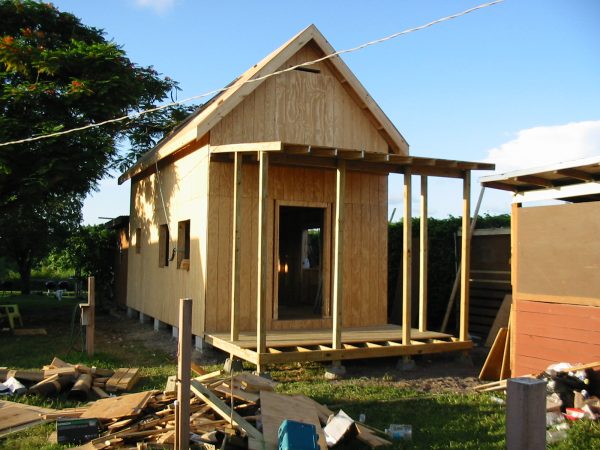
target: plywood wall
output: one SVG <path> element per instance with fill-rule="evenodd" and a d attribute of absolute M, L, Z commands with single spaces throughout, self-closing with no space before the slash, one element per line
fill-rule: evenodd
<path fill-rule="evenodd" d="M 387 320 L 387 176 L 365 173 L 349 172 L 347 176 L 344 273 L 344 305 L 343 324 L 347 327 L 386 324 Z M 230 315 L 231 271 L 233 166 L 229 163 L 211 162 L 209 186 L 210 193 L 208 223 L 206 323 L 206 331 L 221 332 L 229 331 Z M 269 228 L 268 233 L 269 267 L 273 268 L 273 249 L 274 207 L 276 200 L 285 201 L 328 203 L 333 206 L 335 198 L 335 172 L 331 170 L 276 166 L 270 166 L 269 171 Z M 241 238 L 241 300 L 240 330 L 254 330 L 256 325 L 256 290 L 258 175 L 258 165 L 244 163 Z M 267 303 L 268 329 L 301 328 L 321 328 L 331 326 L 331 319 L 294 321 L 273 321 L 273 270 L 268 271 L 269 296 Z"/>
<path fill-rule="evenodd" d="M 516 220 L 516 283 L 514 297 L 527 300 L 556 301 L 563 303 L 584 303 L 600 306 L 600 228 L 600 202 L 585 203 L 523 208 L 518 208 Z"/>
<path fill-rule="evenodd" d="M 239 105 L 211 129 L 211 145 L 271 141 L 280 141 L 289 143 L 363 150 L 370 152 L 388 152 L 388 145 L 360 108 L 354 101 L 344 85 L 335 76 L 326 62 L 321 62 L 309 67 L 321 71 L 317 73 L 294 70 L 266 80 Z M 284 68 L 321 57 L 320 50 L 309 43 L 280 68 Z"/>
<path fill-rule="evenodd" d="M 571 305 L 518 300 L 513 303 L 515 326 L 514 364 L 512 368 L 513 377 L 533 373 L 538 373 L 545 369 L 551 364 L 559 362 L 578 363 L 584 363 L 600 360 L 600 307 Z"/>
<path fill-rule="evenodd" d="M 175 326 L 178 320 L 179 299 L 188 297 L 193 299 L 193 321 L 192 332 L 200 336 L 204 330 L 204 308 L 207 214 L 208 160 L 208 150 L 206 146 L 164 167 L 159 166 L 159 177 L 154 173 L 132 180 L 130 222 L 130 235 L 132 240 L 128 260 L 128 280 L 127 305 L 152 317 Z M 170 231 L 170 251 L 177 246 L 178 221 L 190 220 L 190 271 L 177 268 L 177 257 L 166 267 L 159 267 L 159 226 L 168 222 Z M 136 228 L 141 228 L 141 242 L 139 254 L 136 249 Z M 159 186 L 162 190 L 162 199 Z"/>

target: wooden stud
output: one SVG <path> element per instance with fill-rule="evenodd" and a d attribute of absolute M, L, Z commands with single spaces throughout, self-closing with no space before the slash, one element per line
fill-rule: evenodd
<path fill-rule="evenodd" d="M 402 274 L 403 278 L 403 286 L 402 331 L 402 343 L 408 346 L 411 342 L 411 327 L 412 323 L 411 318 L 411 275 L 412 245 L 412 217 L 411 204 L 412 200 L 411 177 L 411 171 L 407 168 L 404 174 L 404 208 L 403 231 L 403 270 Z"/>
<path fill-rule="evenodd" d="M 420 262 L 419 295 L 419 331 L 423 332 L 427 330 L 428 289 L 427 285 L 428 281 L 428 194 L 428 180 L 426 176 L 421 176 L 421 197 L 420 232 Z"/>
<path fill-rule="evenodd" d="M 463 180 L 463 200 L 461 248 L 461 268 L 460 281 L 461 285 L 460 298 L 460 314 L 459 337 L 460 341 L 465 341 L 469 339 L 469 332 L 468 328 L 469 316 L 469 287 L 470 265 L 470 195 L 471 175 L 470 171 L 466 171 Z"/>
<path fill-rule="evenodd" d="M 180 450 L 187 450 L 189 446 L 190 426 L 189 422 L 190 412 L 190 384 L 191 362 L 191 340 L 192 336 L 191 332 L 192 316 L 192 298 L 180 299 L 179 318 L 178 357 L 177 392 L 178 405 L 176 415 L 179 420 L 176 422 L 175 445 L 175 449 Z"/>
<path fill-rule="evenodd" d="M 340 159 L 336 172 L 336 191 L 334 229 L 333 279 L 333 316 L 332 345 L 334 349 L 338 349 L 342 348 L 342 324 L 343 290 L 343 256 L 344 234 L 345 184 L 346 186 L 346 162 Z"/>
<path fill-rule="evenodd" d="M 233 225 L 232 234 L 233 238 L 232 255 L 232 266 L 231 270 L 232 276 L 231 307 L 231 340 L 236 341 L 239 336 L 240 297 L 241 261 L 241 240 L 240 233 L 242 190 L 242 155 L 236 152 L 234 156 L 234 175 L 233 198 Z"/>
<path fill-rule="evenodd" d="M 94 341 L 95 335 L 95 277 L 88 277 L 88 295 L 87 316 L 88 321 L 86 327 L 86 352 L 88 356 L 93 356 L 95 343 Z"/>
<path fill-rule="evenodd" d="M 269 158 L 267 152 L 260 152 L 259 160 L 259 194 L 258 217 L 258 239 L 257 284 L 257 322 L 256 327 L 257 351 L 260 361 L 260 354 L 266 352 L 266 306 L 268 289 L 267 285 L 268 241 L 267 237 L 268 227 L 268 176 Z"/>

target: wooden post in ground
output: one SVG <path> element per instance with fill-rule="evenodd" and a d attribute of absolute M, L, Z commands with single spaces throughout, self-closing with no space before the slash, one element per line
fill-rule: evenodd
<path fill-rule="evenodd" d="M 336 172 L 336 193 L 335 208 L 334 231 L 333 273 L 333 302 L 332 315 L 333 319 L 332 336 L 332 348 L 337 349 L 342 349 L 342 320 L 343 298 L 343 239 L 345 199 L 346 160 L 339 160 Z"/>
<path fill-rule="evenodd" d="M 180 299 L 179 317 L 178 354 L 177 395 L 178 402 L 176 415 L 177 419 L 175 429 L 175 450 L 189 450 L 190 422 L 190 384 L 191 362 L 191 342 L 192 336 L 191 332 L 192 314 L 192 298 Z"/>
<path fill-rule="evenodd" d="M 463 182 L 462 223 L 461 249 L 460 300 L 460 313 L 459 336 L 459 341 L 464 341 L 469 340 L 469 332 L 468 328 L 469 322 L 469 289 L 470 267 L 470 196 L 471 174 L 467 169 L 464 174 Z"/>
<path fill-rule="evenodd" d="M 402 345 L 411 345 L 411 329 L 412 323 L 411 316 L 412 288 L 411 284 L 412 246 L 412 214 L 411 203 L 412 199 L 411 178 L 411 171 L 407 168 L 404 174 L 404 203 L 403 226 L 403 268 L 402 272 L 403 282 L 402 287 L 403 297 L 402 320 Z"/>
<path fill-rule="evenodd" d="M 423 332 L 427 330 L 428 289 L 427 282 L 428 284 L 428 181 L 427 176 L 421 175 L 421 191 L 420 238 L 420 244 L 419 299 L 419 331 Z"/>
<path fill-rule="evenodd" d="M 544 450 L 546 446 L 546 381 L 532 378 L 515 378 L 507 380 L 506 434 L 506 450 Z"/>
<path fill-rule="evenodd" d="M 268 230 L 268 215 L 267 211 L 268 207 L 268 169 L 269 163 L 268 156 L 268 152 L 263 151 L 259 153 L 259 194 L 258 217 L 258 231 L 257 290 L 257 319 L 256 330 L 258 361 L 257 368 L 257 372 L 261 373 L 260 355 L 266 352 L 266 304 L 268 288 L 267 289 L 268 259 L 268 238 L 267 234 Z"/>
<path fill-rule="evenodd" d="M 88 356 L 93 356 L 94 352 L 95 342 L 95 277 L 91 276 L 93 277 L 88 277 L 88 297 L 87 314 L 86 337 L 86 352 Z"/>
<path fill-rule="evenodd" d="M 241 256 L 240 246 L 241 244 L 240 231 L 241 211 L 242 189 L 242 154 L 236 152 L 234 155 L 234 175 L 233 198 L 233 226 L 232 235 L 233 239 L 232 252 L 232 266 L 231 313 L 231 328 L 230 337 L 231 341 L 237 341 L 239 337 L 240 292 Z"/>

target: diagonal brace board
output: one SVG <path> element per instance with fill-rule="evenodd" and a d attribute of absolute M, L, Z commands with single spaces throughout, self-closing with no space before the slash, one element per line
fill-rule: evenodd
<path fill-rule="evenodd" d="M 263 441 L 263 435 L 258 430 L 235 411 L 231 409 L 220 399 L 198 381 L 192 379 L 191 384 L 191 391 L 200 398 L 214 410 L 218 414 L 226 420 L 231 420 L 233 424 L 241 428 L 252 438 L 259 441 Z"/>

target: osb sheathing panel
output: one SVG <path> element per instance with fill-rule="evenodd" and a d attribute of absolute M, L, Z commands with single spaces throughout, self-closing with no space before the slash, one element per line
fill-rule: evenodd
<path fill-rule="evenodd" d="M 568 204 L 522 208 L 518 208 L 516 244 L 517 268 L 515 296 L 526 300 L 557 301 L 567 303 L 583 303 L 600 306 L 600 229 L 600 201 L 587 203 Z"/>
<path fill-rule="evenodd" d="M 326 61 L 309 66 L 320 73 L 294 70 L 268 79 L 249 95 L 232 111 L 211 129 L 211 145 L 272 141 L 280 141 L 288 143 L 362 150 L 369 152 L 388 152 L 388 145 L 368 118 L 367 112 L 361 109 L 341 82 L 336 78 Z M 321 57 L 319 50 L 308 44 L 292 57 L 281 69 Z"/>
<path fill-rule="evenodd" d="M 200 335 L 204 332 L 204 310 L 207 210 L 208 150 L 204 147 L 164 167 L 159 166 L 159 177 L 154 173 L 132 181 L 131 195 L 130 228 L 131 243 L 128 260 L 128 278 L 127 305 L 152 317 L 171 325 L 178 325 L 179 298 L 193 298 L 193 318 L 192 333 Z M 177 256 L 165 267 L 159 267 L 159 226 L 168 223 L 170 231 L 169 251 L 177 247 L 178 221 L 190 220 L 190 270 L 177 269 Z M 141 238 L 140 253 L 136 250 L 136 228 L 141 228 Z"/>
<path fill-rule="evenodd" d="M 348 171 L 346 185 L 344 248 L 343 323 L 345 327 L 356 326 L 379 325 L 387 323 L 387 176 Z M 211 161 L 207 261 L 206 332 L 224 332 L 229 330 L 230 322 L 231 285 L 233 164 Z M 268 231 L 268 280 L 267 317 L 269 329 L 304 328 L 322 328 L 331 326 L 331 319 L 313 320 L 273 320 L 273 241 L 275 201 L 329 203 L 332 209 L 335 198 L 335 172 L 330 170 L 293 167 L 271 166 L 269 170 Z M 241 226 L 241 270 L 240 331 L 250 331 L 256 328 L 257 257 L 258 165 L 244 163 Z"/>

